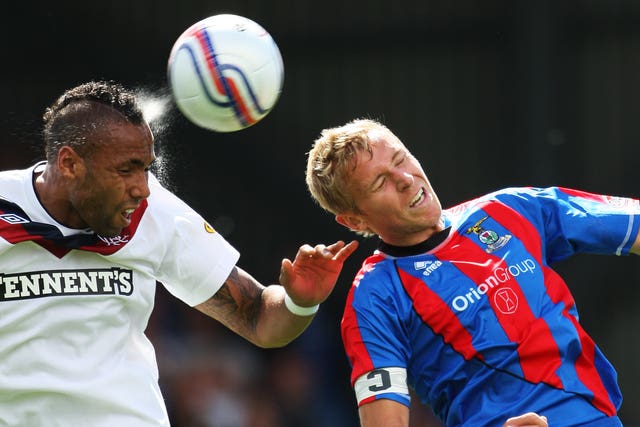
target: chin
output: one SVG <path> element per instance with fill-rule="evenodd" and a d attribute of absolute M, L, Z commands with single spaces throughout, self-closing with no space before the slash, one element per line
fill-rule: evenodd
<path fill-rule="evenodd" d="M 119 236 L 122 232 L 123 228 L 119 228 L 117 229 L 107 229 L 109 230 L 104 229 L 99 231 L 94 230 L 96 234 L 100 236 L 100 237 L 111 238 Z"/>

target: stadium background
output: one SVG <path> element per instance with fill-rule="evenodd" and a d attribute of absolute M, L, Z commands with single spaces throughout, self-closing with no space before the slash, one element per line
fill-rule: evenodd
<path fill-rule="evenodd" d="M 5 6 L 3 32 L 1 149 L 0 169 L 25 167 L 40 158 L 40 119 L 43 109 L 68 87 L 90 79 L 113 79 L 139 89 L 163 107 L 164 114 L 154 125 L 161 157 L 159 174 L 176 193 L 207 217 L 242 253 L 240 265 L 264 282 L 276 281 L 281 257 L 292 257 L 300 244 L 355 238 L 312 203 L 304 184 L 305 153 L 322 128 L 360 117 L 376 117 L 390 126 L 421 160 L 445 206 L 504 186 L 558 184 L 597 192 L 638 197 L 640 34 L 640 2 L 629 0 L 538 0 L 434 1 L 430 0 L 286 1 L 282 0 L 156 1 L 15 1 Z M 339 323 L 344 297 L 359 263 L 374 247 L 374 241 L 364 241 L 347 265 L 335 292 L 323 306 L 312 327 L 288 349 L 258 350 L 160 291 L 148 332 L 157 348 L 162 384 L 175 427 L 357 426 L 356 410 L 339 337 Z M 267 120 L 236 134 L 216 134 L 196 128 L 172 109 L 167 97 L 165 69 L 168 53 L 176 37 L 193 22 L 217 13 L 235 13 L 254 19 L 270 31 L 282 51 L 286 73 L 283 96 Z M 573 290 L 586 328 L 617 367 L 625 399 L 621 414 L 627 426 L 640 426 L 640 343 L 636 336 L 640 323 L 640 264 L 638 260 L 582 256 L 557 265 Z M 414 409 L 413 425 L 436 426 L 425 407 Z"/>

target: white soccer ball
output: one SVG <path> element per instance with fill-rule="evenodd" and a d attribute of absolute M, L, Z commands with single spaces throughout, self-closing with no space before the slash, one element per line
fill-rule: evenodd
<path fill-rule="evenodd" d="M 269 33 L 257 23 L 245 17 L 229 14 L 222 14 L 209 17 L 194 24 L 181 34 L 172 48 L 168 63 L 168 77 L 174 100 L 182 113 L 192 122 L 200 127 L 219 132 L 232 132 L 246 128 L 258 122 L 270 112 L 279 98 L 284 82 L 284 70 L 282 57 L 278 47 Z"/>

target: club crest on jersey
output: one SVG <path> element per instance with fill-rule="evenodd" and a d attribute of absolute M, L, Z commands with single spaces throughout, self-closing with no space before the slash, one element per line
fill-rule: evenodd
<path fill-rule="evenodd" d="M 490 217 L 486 216 L 478 221 L 471 227 L 466 230 L 466 234 L 473 233 L 477 235 L 480 242 L 486 245 L 485 251 L 488 253 L 492 253 L 506 245 L 512 236 L 508 234 L 501 236 L 496 232 L 492 230 L 487 230 L 482 227 L 482 223 Z"/>

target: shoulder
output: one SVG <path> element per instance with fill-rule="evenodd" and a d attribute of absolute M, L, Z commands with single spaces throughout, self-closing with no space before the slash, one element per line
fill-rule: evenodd
<path fill-rule="evenodd" d="M 188 206 L 179 197 L 164 186 L 160 182 L 155 175 L 149 173 L 149 178 L 148 183 L 150 190 L 150 195 L 148 199 L 158 206 L 168 207 L 172 205 L 179 206 Z"/>
<path fill-rule="evenodd" d="M 4 185 L 9 185 L 12 183 L 21 184 L 30 179 L 33 173 L 33 170 L 40 164 L 37 164 L 25 169 L 20 169 L 6 170 L 0 171 L 0 181 L 3 185 L 2 190 L 5 189 Z"/>
<path fill-rule="evenodd" d="M 379 252 L 375 252 L 375 253 L 366 258 L 363 263 L 354 280 L 353 285 L 356 287 L 360 287 L 363 283 L 368 286 L 368 282 L 385 281 L 390 278 L 394 273 L 395 268 L 394 267 L 393 259 Z"/>
<path fill-rule="evenodd" d="M 555 186 L 547 187 L 517 187 L 507 188 L 493 193 L 487 196 L 492 199 L 516 209 L 521 209 L 527 211 L 541 211 L 554 212 L 558 210 L 563 211 L 569 206 L 574 204 L 583 205 L 588 205 L 609 204 L 608 197 L 580 190 L 565 187 Z"/>
<path fill-rule="evenodd" d="M 35 168 L 43 164 L 42 162 L 25 169 L 21 169 L 0 171 L 0 198 L 1 198 L 20 205 L 27 204 L 34 200 L 32 180 L 33 172 Z"/>
<path fill-rule="evenodd" d="M 498 202 L 507 205 L 517 205 L 547 198 L 552 200 L 556 198 L 561 189 L 557 187 L 509 187 L 496 190 L 470 200 L 465 201 L 454 206 L 448 208 L 444 211 L 448 216 L 453 217 L 458 216 L 467 211 L 481 208 L 488 203 L 493 202 Z"/>
<path fill-rule="evenodd" d="M 365 260 L 355 278 L 351 290 L 351 296 L 349 299 L 352 306 L 363 308 L 370 307 L 395 301 L 399 294 L 405 294 L 402 290 L 402 284 L 396 270 L 394 259 L 388 257 L 383 254 L 376 252 Z"/>
<path fill-rule="evenodd" d="M 579 190 L 556 186 L 540 187 L 531 186 L 527 187 L 509 187 L 490 193 L 484 197 L 502 200 L 507 200 L 511 199 L 516 200 L 548 200 L 552 201 L 560 199 L 564 199 L 572 197 L 583 197 L 590 194 Z"/>
<path fill-rule="evenodd" d="M 205 230 L 205 232 L 208 225 L 202 216 L 179 197 L 160 183 L 156 177 L 150 174 L 149 179 L 150 196 L 146 199 L 147 205 L 141 220 L 142 230 L 153 238 L 169 241 L 177 239 L 183 239 L 190 240 L 192 234 Z"/>
<path fill-rule="evenodd" d="M 149 181 L 150 195 L 147 200 L 148 204 L 148 208 L 146 213 L 163 221 L 169 221 L 173 222 L 181 218 L 188 218 L 194 216 L 200 216 L 197 212 L 177 195 L 165 187 L 154 175 L 150 174 Z"/>

